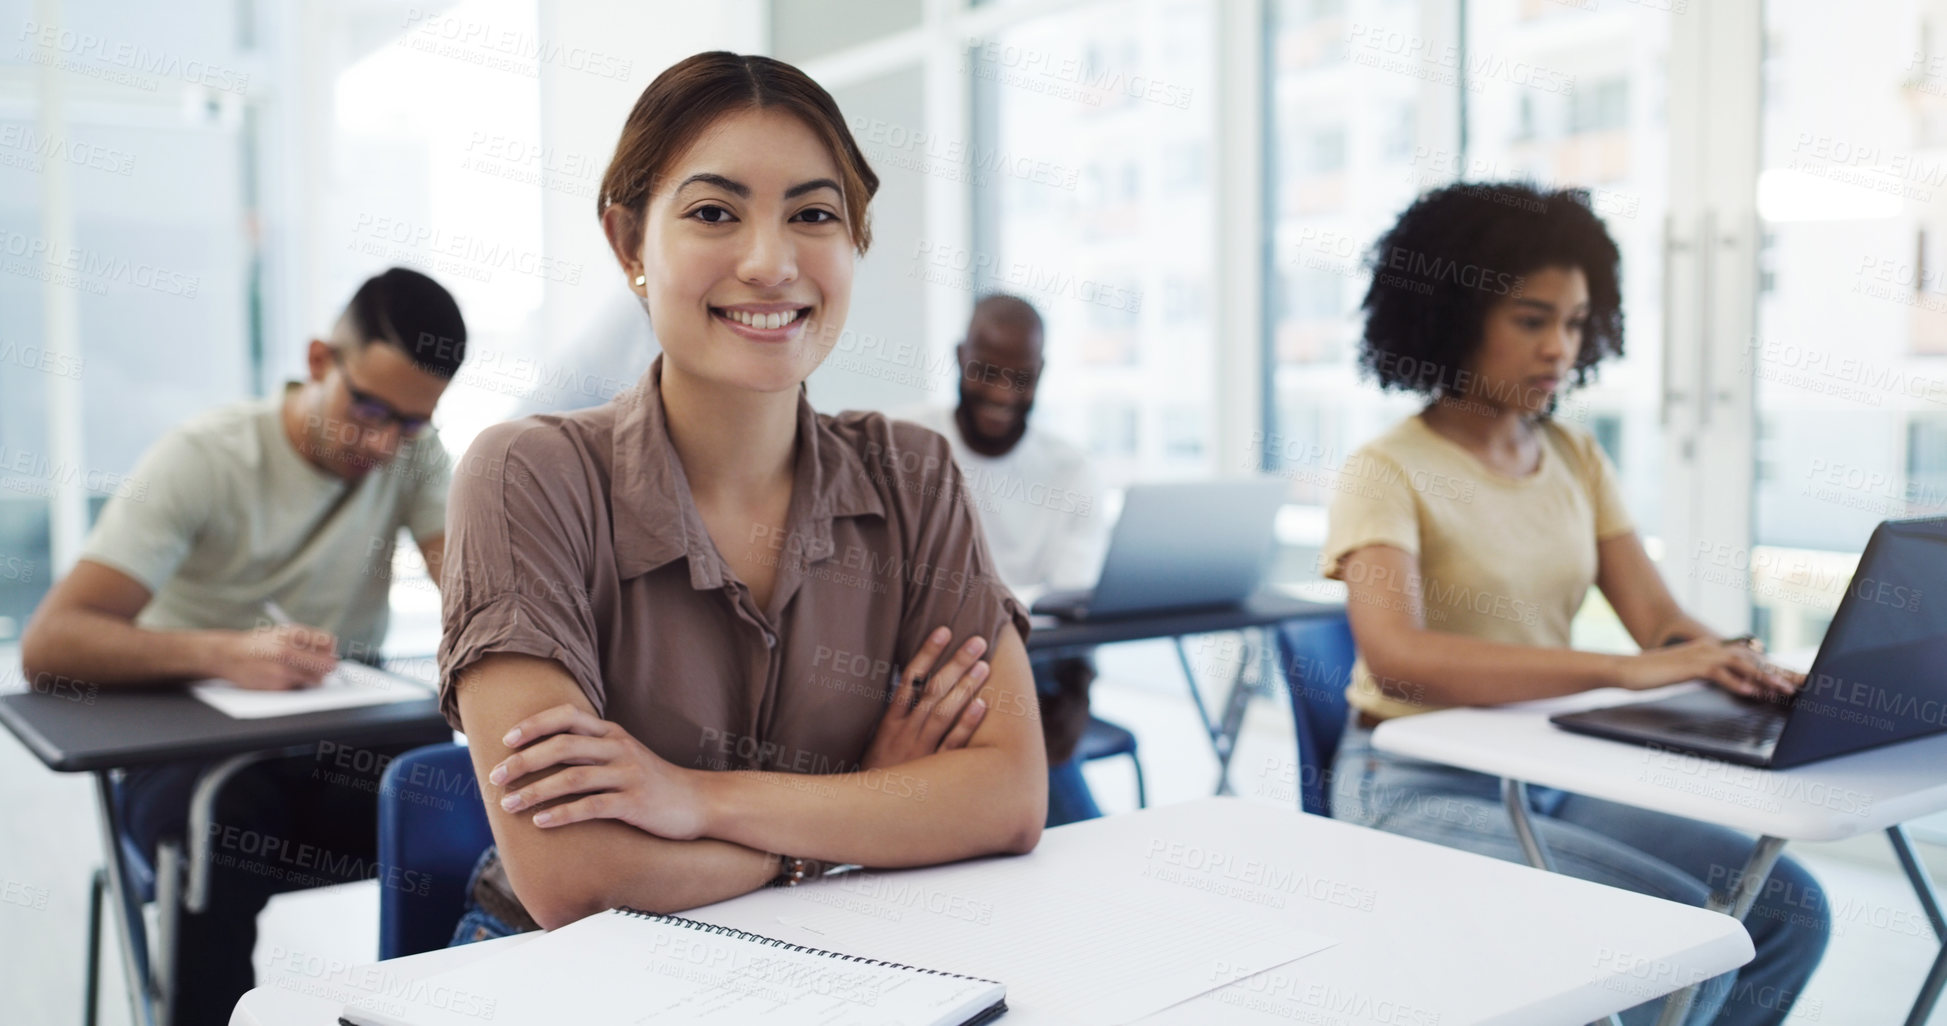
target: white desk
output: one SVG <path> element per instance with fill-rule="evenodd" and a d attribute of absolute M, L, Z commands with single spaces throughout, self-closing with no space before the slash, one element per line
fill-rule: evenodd
<path fill-rule="evenodd" d="M 1742 925 L 1722 915 L 1364 828 L 1230 798 L 1211 798 L 1051 829 L 1033 854 L 910 871 L 898 876 L 953 894 L 956 879 L 1074 871 L 1107 852 L 1149 852 L 1159 842 L 1180 842 L 1229 856 L 1233 865 L 1253 859 L 1302 871 L 1310 884 L 1281 892 L 1292 927 L 1333 937 L 1336 945 L 1147 1017 L 1147 1024 L 1339 1022 L 1344 1024 L 1553 1026 L 1589 1021 L 1740 966 L 1754 954 Z M 830 948 L 952 971 L 973 971 L 956 955 L 950 933 L 887 953 L 869 921 L 854 934 L 814 937 L 780 921 L 830 907 L 835 880 L 795 889 L 769 889 L 688 913 L 692 918 Z M 298 989 L 266 986 L 245 995 L 231 1026 L 330 1026 L 343 1002 L 325 995 L 332 980 Z M 486 944 L 393 960 L 378 967 L 393 979 L 422 977 L 490 949 Z M 1054 1018 L 1029 995 L 1010 988 L 1008 1026 L 1054 1026 Z M 1036 951 L 1037 936 L 1007 938 L 1036 958 L 1063 959 L 1064 950 Z"/>
<path fill-rule="evenodd" d="M 1940 938 L 1947 936 L 1937 897 L 1900 824 L 1947 807 L 1947 734 L 1935 735 L 1787 770 L 1767 771 L 1675 752 L 1570 733 L 1547 722 L 1557 712 L 1657 698 L 1680 692 L 1676 688 L 1643 693 L 1608 688 L 1557 699 L 1495 707 L 1459 708 L 1389 720 L 1373 732 L 1372 745 L 1388 753 L 1445 764 L 1502 778 L 1509 811 L 1532 864 L 1545 865 L 1546 851 L 1528 842 L 1525 806 L 1518 798 L 1530 783 L 1734 828 L 1760 837 L 1741 879 L 1747 886 L 1712 903 L 1714 908 L 1743 917 L 1786 840 L 1833 841 L 1875 831 L 1886 832 Z M 1941 988 L 1947 957 L 1945 948 L 1919 995 L 1909 1024 L 1924 1022 Z"/>

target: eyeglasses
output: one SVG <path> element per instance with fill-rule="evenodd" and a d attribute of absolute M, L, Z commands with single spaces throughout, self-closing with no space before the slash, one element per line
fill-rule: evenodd
<path fill-rule="evenodd" d="M 348 408 L 352 418 L 369 427 L 381 430 L 390 425 L 397 424 L 403 437 L 414 437 L 430 424 L 429 418 L 402 415 L 388 402 L 360 389 L 354 384 L 346 367 L 343 352 L 334 347 L 332 354 L 351 400 Z"/>

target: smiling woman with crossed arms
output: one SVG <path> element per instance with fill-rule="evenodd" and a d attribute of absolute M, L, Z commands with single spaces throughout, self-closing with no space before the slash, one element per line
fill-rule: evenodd
<path fill-rule="evenodd" d="M 869 245 L 866 205 L 878 186 L 829 95 L 793 67 L 765 58 L 708 52 L 680 62 L 652 82 L 630 113 L 602 187 L 601 219 L 614 253 L 665 350 L 636 388 L 593 410 L 514 421 L 481 434 L 453 491 L 441 661 L 443 708 L 468 737 L 499 852 L 484 859 L 460 941 L 537 923 L 550 928 L 615 905 L 674 912 L 814 874 L 831 863 L 913 866 L 1033 849 L 1044 821 L 1046 766 L 1025 646 L 1027 614 L 999 581 L 945 440 L 933 432 L 872 413 L 816 414 L 803 386 L 837 341 L 848 310 L 855 260 Z"/>

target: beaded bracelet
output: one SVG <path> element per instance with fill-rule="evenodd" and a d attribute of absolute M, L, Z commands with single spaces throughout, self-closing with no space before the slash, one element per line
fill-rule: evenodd
<path fill-rule="evenodd" d="M 779 855 L 781 863 L 778 874 L 770 884 L 775 887 L 789 887 L 799 885 L 812 873 L 813 862 L 804 858 Z"/>

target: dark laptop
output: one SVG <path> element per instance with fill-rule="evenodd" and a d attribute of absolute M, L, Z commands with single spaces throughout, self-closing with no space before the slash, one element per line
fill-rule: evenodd
<path fill-rule="evenodd" d="M 1556 715 L 1550 721 L 1573 732 L 1666 748 L 1749 766 L 1782 769 L 1947 730 L 1947 596 L 1936 590 L 1947 588 L 1947 517 L 1884 522 L 1875 529 L 1799 693 L 1783 700 L 1748 700 L 1713 687 L 1668 698 Z"/>
<path fill-rule="evenodd" d="M 1030 611 L 1072 621 L 1099 620 L 1155 612 L 1234 605 L 1254 593 L 1262 581 L 1273 552 L 1276 514 L 1286 495 L 1286 483 L 1270 478 L 1133 485 L 1128 490 L 1095 589 L 1050 591 L 1035 601 Z"/>

